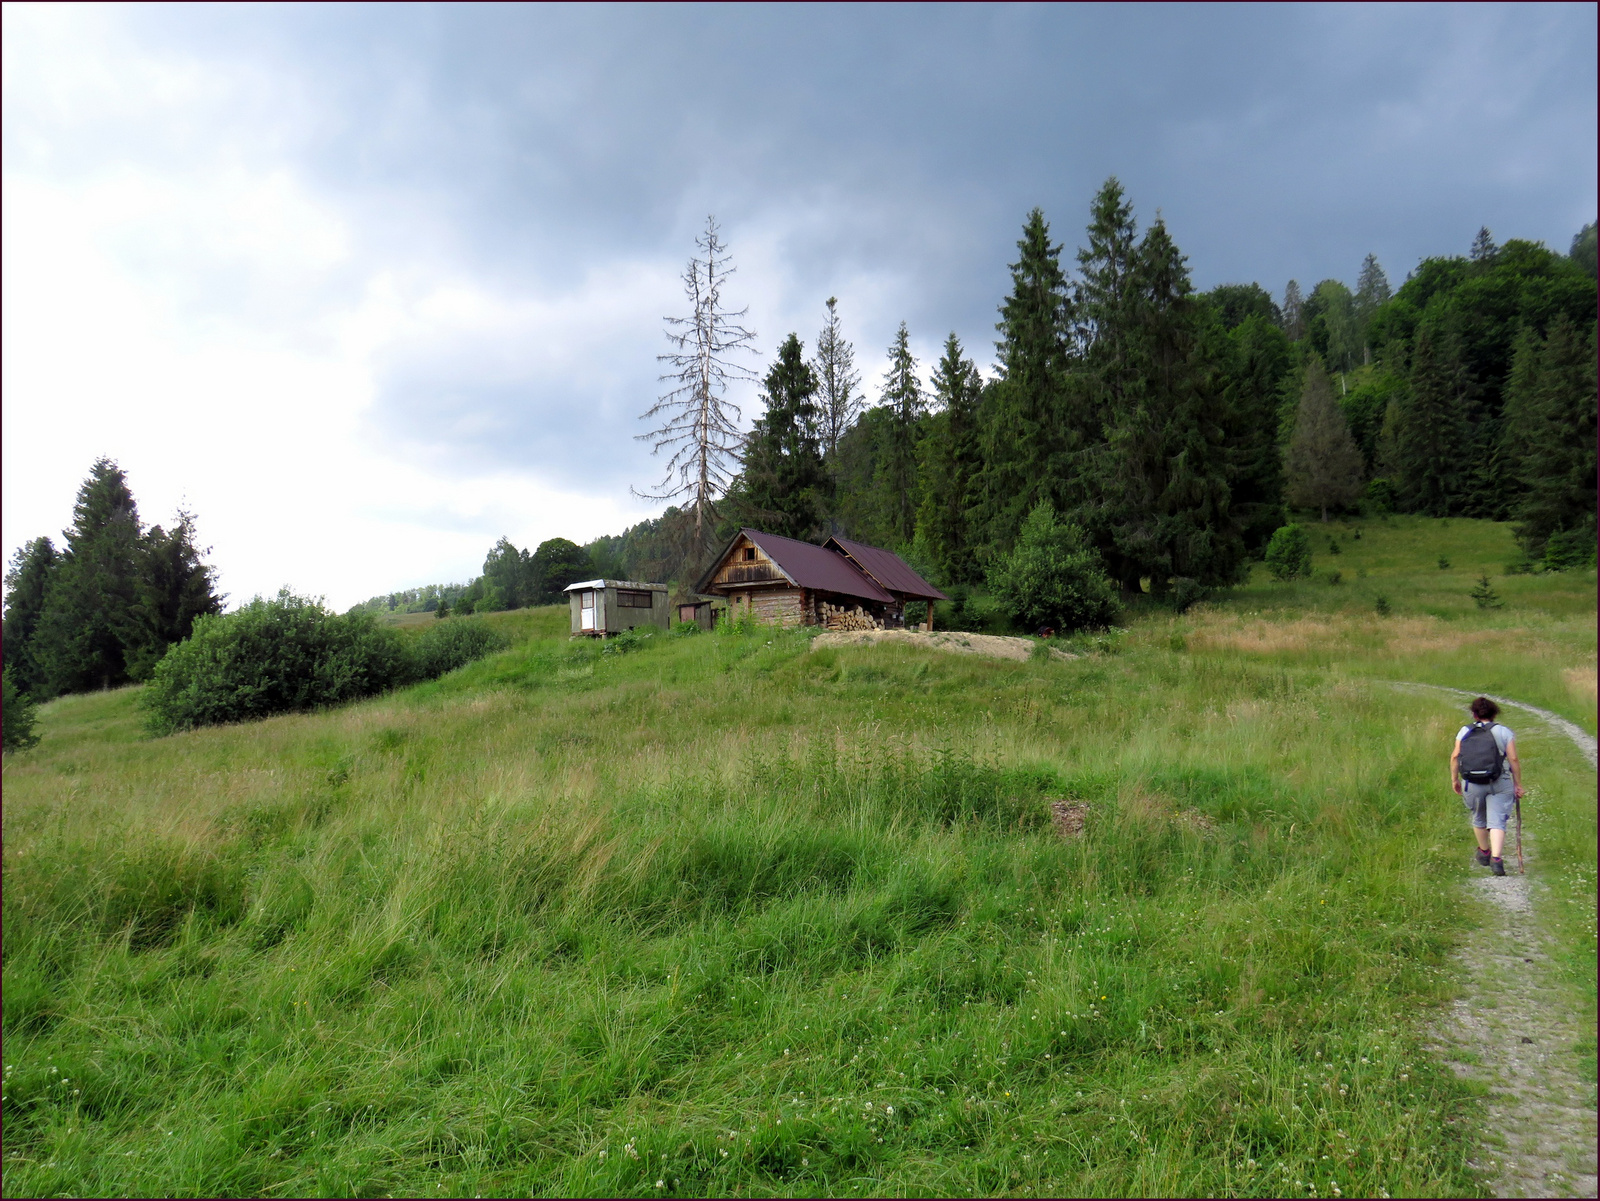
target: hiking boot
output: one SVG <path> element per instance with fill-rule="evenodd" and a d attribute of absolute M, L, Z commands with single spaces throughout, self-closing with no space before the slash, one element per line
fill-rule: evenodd
<path fill-rule="evenodd" d="M 1491 861 L 1491 866 L 1492 874 L 1496 876 L 1505 876 L 1506 874 L 1503 859 L 1494 857 Z"/>
<path fill-rule="evenodd" d="M 1490 853 L 1486 850 L 1481 848 L 1476 851 L 1476 859 L 1479 866 L 1490 866 L 1491 860 Z"/>

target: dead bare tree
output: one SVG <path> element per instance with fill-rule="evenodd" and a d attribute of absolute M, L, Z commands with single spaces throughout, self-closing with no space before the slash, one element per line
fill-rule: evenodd
<path fill-rule="evenodd" d="M 653 442 L 652 454 L 671 451 L 662 482 L 652 492 L 633 491 L 644 500 L 684 500 L 693 517 L 693 543 L 698 552 L 716 525 L 715 501 L 729 486 L 743 437 L 738 425 L 742 410 L 725 396 L 730 382 L 756 381 L 756 374 L 733 357 L 737 352 L 755 353 L 751 344 L 756 334 L 741 324 L 749 308 L 732 311 L 723 307 L 722 288 L 735 269 L 713 216 L 708 217 L 705 232 L 696 239 L 697 254 L 690 261 L 682 278 L 693 315 L 683 318 L 665 317 L 673 350 L 657 357 L 669 368 L 659 379 L 674 385 L 640 419 L 660 421 L 656 429 L 637 438 Z"/>

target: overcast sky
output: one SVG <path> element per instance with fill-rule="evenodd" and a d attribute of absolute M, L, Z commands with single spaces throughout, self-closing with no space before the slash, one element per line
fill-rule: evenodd
<path fill-rule="evenodd" d="M 1421 257 L 1465 252 L 1479 225 L 1562 249 L 1596 210 L 1596 9 L 1594 5 L 883 7 L 51 7 L 3 7 L 3 535 L 6 551 L 68 524 L 75 490 L 98 454 L 122 463 L 148 522 L 189 505 L 234 603 L 285 584 L 342 606 L 392 588 L 470 578 L 500 534 L 525 547 L 556 535 L 582 542 L 659 511 L 629 494 L 659 478 L 637 417 L 656 398 L 664 316 L 685 311 L 679 276 L 708 213 L 716 213 L 739 270 L 728 292 L 758 333 L 759 370 L 791 329 L 810 346 L 833 294 L 874 398 L 889 341 L 903 319 L 925 365 L 952 328 L 985 366 L 1023 215 L 1039 204 L 1071 257 L 1096 187 L 1114 173 L 1146 221 L 1161 209 L 1200 286 L 1256 279 L 1280 297 L 1286 280 L 1354 279 L 1364 254 L 1375 252 L 1397 286 Z"/>

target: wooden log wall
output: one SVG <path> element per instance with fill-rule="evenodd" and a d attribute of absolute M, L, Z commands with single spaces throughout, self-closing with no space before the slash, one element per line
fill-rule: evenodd
<path fill-rule="evenodd" d="M 756 589 L 748 593 L 750 610 L 755 619 L 766 623 L 784 626 L 801 625 L 804 621 L 803 590 L 795 588 L 777 588 L 773 589 Z"/>

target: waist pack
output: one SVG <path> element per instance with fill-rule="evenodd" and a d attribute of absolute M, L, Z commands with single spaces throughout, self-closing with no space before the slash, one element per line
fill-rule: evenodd
<path fill-rule="evenodd" d="M 1504 755 L 1489 725 L 1474 724 L 1460 740 L 1458 764 L 1461 778 L 1468 783 L 1483 784 L 1492 784 L 1501 777 L 1504 765 Z"/>

